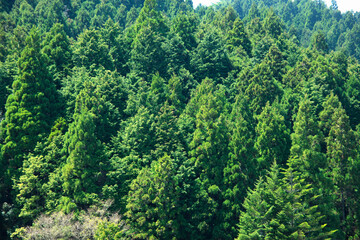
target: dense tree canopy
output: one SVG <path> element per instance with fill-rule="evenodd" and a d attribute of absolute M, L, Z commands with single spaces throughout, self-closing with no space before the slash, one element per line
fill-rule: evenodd
<path fill-rule="evenodd" d="M 322 0 L 223 0 L 212 6 L 199 5 L 195 10 L 191 0 L 9 0 L 0 2 L 0 239 L 237 239 L 360 239 L 359 175 L 360 167 L 360 16 L 358 12 L 340 13 L 334 0 L 329 8 Z"/>

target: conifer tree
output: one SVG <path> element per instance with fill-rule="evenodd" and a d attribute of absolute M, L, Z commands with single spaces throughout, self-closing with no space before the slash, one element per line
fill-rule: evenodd
<path fill-rule="evenodd" d="M 192 67 L 195 71 L 194 76 L 199 82 L 207 77 L 213 79 L 217 83 L 221 83 L 221 78 L 225 78 L 232 69 L 232 65 L 230 61 L 226 50 L 222 43 L 222 39 L 220 38 L 219 34 L 216 30 L 211 28 L 205 34 L 203 38 L 199 43 L 192 57 L 191 61 Z"/>
<path fill-rule="evenodd" d="M 250 107 L 252 111 L 256 114 L 260 114 L 263 108 L 268 101 L 271 105 L 276 98 L 281 96 L 282 91 L 278 85 L 275 81 L 273 73 L 268 65 L 264 63 L 255 66 L 252 75 L 248 85 L 246 86 L 245 95 L 249 98 L 250 102 Z"/>
<path fill-rule="evenodd" d="M 272 162 L 276 161 L 280 164 L 285 164 L 286 161 L 289 155 L 290 145 L 290 136 L 289 131 L 285 124 L 285 119 L 280 113 L 276 106 L 271 106 L 267 103 L 260 115 L 257 117 L 258 123 L 256 127 L 256 131 L 257 139 L 256 137 L 255 147 L 261 157 L 259 159 L 258 157 L 260 172 L 270 167 Z"/>
<path fill-rule="evenodd" d="M 301 171 L 302 178 L 308 183 L 312 185 L 313 190 L 311 191 L 316 195 L 320 195 L 322 197 L 312 203 L 318 205 L 318 209 L 325 217 L 330 228 L 336 228 L 339 223 L 339 217 L 337 213 L 328 210 L 334 208 L 333 202 L 334 198 L 333 192 L 334 188 L 333 182 L 328 179 L 326 172 L 329 163 L 326 161 L 326 157 L 322 151 L 324 143 L 324 136 L 320 129 L 319 122 L 315 115 L 314 103 L 306 96 L 300 103 L 294 124 L 294 133 L 291 134 L 292 144 L 291 150 L 292 167 L 297 169 L 297 171 Z M 341 235 L 336 235 L 336 237 L 341 237 Z"/>
<path fill-rule="evenodd" d="M 190 56 L 189 52 L 186 48 L 183 41 L 182 40 L 178 35 L 179 34 L 170 33 L 171 35 L 170 39 L 167 43 L 168 46 L 166 50 L 167 54 L 168 62 L 168 71 L 174 74 L 179 74 L 180 70 L 183 69 L 190 69 Z"/>
<path fill-rule="evenodd" d="M 196 127 L 192 140 L 189 146 L 191 150 L 190 154 L 192 158 L 190 160 L 195 167 L 195 171 L 200 182 L 202 190 L 209 199 L 209 206 L 203 206 L 202 212 L 198 214 L 209 216 L 208 219 L 203 222 L 204 226 L 204 237 L 213 238 L 218 238 L 224 235 L 220 209 L 222 200 L 223 178 L 223 172 L 226 163 L 228 151 L 228 127 L 225 118 L 227 110 L 225 96 L 223 89 L 215 91 L 214 83 L 206 77 L 201 85 L 208 85 L 211 90 L 200 97 L 201 104 L 196 115 L 195 123 Z"/>
<path fill-rule="evenodd" d="M 43 48 L 42 50 L 50 59 L 50 69 L 51 73 L 55 78 L 58 88 L 60 88 L 60 84 L 61 78 L 66 77 L 70 73 L 70 69 L 72 66 L 72 50 L 70 46 L 70 42 L 64 30 L 63 25 L 59 24 L 55 24 L 50 30 L 50 31 L 46 36 L 42 44 Z"/>
<path fill-rule="evenodd" d="M 127 210 L 126 215 L 129 219 L 129 223 L 132 227 L 132 237 L 144 239 L 178 239 L 187 235 L 186 232 L 189 231 L 188 223 L 184 221 L 186 208 L 182 205 L 181 198 L 182 190 L 179 186 L 182 179 L 177 173 L 178 166 L 169 156 L 165 156 L 152 163 L 150 168 L 147 167 L 141 170 L 137 178 L 132 181 L 127 199 Z"/>
<path fill-rule="evenodd" d="M 68 156 L 66 162 L 62 167 L 62 186 L 64 193 L 63 197 L 59 201 L 59 208 L 65 212 L 69 212 L 76 209 L 81 209 L 87 207 L 97 201 L 100 197 L 99 195 L 101 188 L 105 181 L 105 171 L 107 168 L 107 163 L 104 157 L 103 147 L 101 143 L 95 136 L 96 127 L 94 122 L 95 114 L 87 108 L 87 106 L 82 104 L 87 101 L 85 99 L 82 101 L 80 100 L 77 105 L 77 110 L 74 115 L 74 121 L 69 127 L 69 129 L 65 136 L 64 148 Z M 80 98 L 86 96 L 79 94 Z"/>
<path fill-rule="evenodd" d="M 5 118 L 1 125 L 3 137 L 2 155 L 6 165 L 8 165 L 10 170 L 9 177 L 18 177 L 19 169 L 22 165 L 23 156 L 33 151 L 37 142 L 47 135 L 58 111 L 57 94 L 56 89 L 46 65 L 47 61 L 41 52 L 40 43 L 40 37 L 36 28 L 33 28 L 26 40 L 27 45 L 23 51 L 19 60 L 19 75 L 13 84 L 13 93 L 7 98 Z"/>
<path fill-rule="evenodd" d="M 275 14 L 273 9 L 271 8 L 268 12 L 266 17 L 264 20 L 264 27 L 266 30 L 267 34 L 271 35 L 272 37 L 276 39 L 281 35 L 282 31 L 282 24 L 280 18 Z"/>
<path fill-rule="evenodd" d="M 173 31 L 177 33 L 180 37 L 184 43 L 185 47 L 190 51 L 194 49 L 195 48 L 197 44 L 195 36 L 195 32 L 197 27 L 197 20 L 196 15 L 192 14 L 179 13 L 175 18 L 173 21 L 172 28 L 173 26 Z"/>
<path fill-rule="evenodd" d="M 126 201 L 125 197 L 130 189 L 129 188 L 131 181 L 136 178 L 140 171 L 144 168 L 150 166 L 152 161 L 151 154 L 155 150 L 156 138 L 156 133 L 154 128 L 155 116 L 145 107 L 141 106 L 135 115 L 124 122 L 120 132 L 111 140 L 110 163 L 110 168 L 107 174 L 108 178 L 107 184 L 103 187 L 106 197 L 109 198 L 115 199 L 115 206 L 122 211 L 124 211 L 126 205 Z"/>
<path fill-rule="evenodd" d="M 355 144 L 355 135 L 350 125 L 349 119 L 344 110 L 336 95 L 331 94 L 323 105 L 324 109 L 320 114 L 320 119 L 322 120 L 322 124 L 326 137 L 325 142 L 326 140 L 327 149 L 326 153 L 329 163 L 328 170 L 332 180 L 336 188 L 335 193 L 337 197 L 335 203 L 340 212 L 341 219 L 343 224 L 342 228 L 347 235 L 351 235 L 348 227 L 350 223 L 348 222 L 348 214 L 354 214 L 348 202 L 351 201 L 351 195 L 353 185 L 351 183 L 350 170 L 354 164 L 353 159 L 356 159 Z"/>
<path fill-rule="evenodd" d="M 287 62 L 286 62 L 284 57 L 282 53 L 276 45 L 272 45 L 274 46 L 271 46 L 267 55 L 265 58 L 266 63 L 269 65 L 271 70 L 272 70 L 274 77 L 278 82 L 282 82 L 282 78 L 284 73 L 285 73 L 286 69 Z"/>
<path fill-rule="evenodd" d="M 52 189 L 49 189 L 49 178 L 62 163 L 64 155 L 62 151 L 62 146 L 64 138 L 63 134 L 65 130 L 66 126 L 65 120 L 63 118 L 59 118 L 55 123 L 51 130 L 51 132 L 46 142 L 42 143 L 38 143 L 33 153 L 28 155 L 24 160 L 22 168 L 22 174 L 17 182 L 15 182 L 14 187 L 17 193 L 16 200 L 17 204 L 22 208 L 19 215 L 24 223 L 29 223 L 45 211 L 51 211 L 55 210 L 48 207 L 52 205 L 48 202 L 54 200 L 49 198 Z"/>
<path fill-rule="evenodd" d="M 114 70 L 114 63 L 111 57 L 109 47 L 101 36 L 99 30 L 86 30 L 80 34 L 75 45 L 73 53 L 73 58 L 75 65 L 79 66 L 79 67 L 83 66 L 89 69 L 96 67 L 97 69 L 101 66 L 109 70 Z"/>
<path fill-rule="evenodd" d="M 251 57 L 251 53 L 252 49 L 250 40 L 249 39 L 248 35 L 245 31 L 245 28 L 243 23 L 241 19 L 237 18 L 234 23 L 232 29 L 228 32 L 227 43 L 227 48 L 231 51 L 240 46 L 245 50 L 249 57 Z"/>
<path fill-rule="evenodd" d="M 281 203 L 279 199 L 281 195 L 281 179 L 278 165 L 274 161 L 265 179 L 260 177 L 253 189 L 249 189 L 247 196 L 244 201 L 243 205 L 244 211 L 241 212 L 239 224 L 238 226 L 239 230 L 238 240 L 253 239 L 275 239 L 273 234 L 274 230 L 278 224 L 274 219 L 281 209 Z"/>
<path fill-rule="evenodd" d="M 317 32 L 313 38 L 312 43 L 312 45 L 313 49 L 323 54 L 329 53 L 328 52 L 328 45 L 326 41 L 326 39 L 324 34 L 325 33 L 319 32 L 318 33 Z"/>
<path fill-rule="evenodd" d="M 253 124 L 254 121 L 247 105 L 246 99 L 239 95 L 233 107 L 229 122 L 230 123 L 229 128 L 232 129 L 229 145 L 229 158 L 224 169 L 224 201 L 223 203 L 224 209 L 222 209 L 224 216 L 224 226 L 226 234 L 223 238 L 227 237 L 234 239 L 238 233 L 237 224 L 239 220 L 240 212 L 242 208 L 241 205 L 245 197 L 245 193 L 249 187 L 252 187 L 257 177 L 257 170 L 258 168 L 256 158 L 257 153 L 254 147 L 255 130 Z"/>
<path fill-rule="evenodd" d="M 277 227 L 273 237 L 273 239 L 327 239 L 335 233 L 336 231 L 327 230 L 327 225 L 325 217 L 319 210 L 319 206 L 315 204 L 321 196 L 317 195 L 313 190 L 312 185 L 307 182 L 303 177 L 301 171 L 296 170 L 292 165 L 293 158 L 288 161 L 288 168 L 285 170 L 283 179 L 281 197 L 279 202 L 281 205 L 281 211 L 277 213 L 277 215 L 275 219 Z"/>
<path fill-rule="evenodd" d="M 138 18 L 137 19 L 134 27 L 136 35 L 132 44 L 131 59 L 131 69 L 137 74 L 142 77 L 145 77 L 158 72 L 163 77 L 167 72 L 166 63 L 164 60 L 165 52 L 162 45 L 165 41 L 165 36 L 169 29 L 168 28 L 161 14 L 156 9 L 156 0 L 146 0 Z"/>

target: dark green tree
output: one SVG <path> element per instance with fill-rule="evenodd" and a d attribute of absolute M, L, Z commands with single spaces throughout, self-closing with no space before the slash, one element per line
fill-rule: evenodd
<path fill-rule="evenodd" d="M 73 65 L 72 60 L 72 51 L 69 40 L 64 30 L 63 25 L 59 24 L 55 24 L 50 30 L 47 34 L 42 44 L 43 46 L 42 51 L 49 57 L 50 61 L 50 72 L 54 77 L 58 88 L 60 88 L 60 83 L 61 79 L 69 74 L 71 69 Z"/>
<path fill-rule="evenodd" d="M 74 122 L 70 124 L 68 132 L 65 134 L 64 149 L 66 151 L 67 155 L 66 163 L 61 168 L 62 187 L 64 194 L 59 200 L 59 204 L 58 208 L 67 213 L 74 210 L 86 208 L 100 199 L 101 186 L 105 183 L 105 172 L 107 169 L 107 162 L 103 150 L 103 145 L 97 138 L 95 134 L 96 130 L 95 121 L 95 115 L 84 103 L 86 99 L 82 100 L 80 99 L 77 104 L 77 109 L 74 115 Z M 80 93 L 78 98 L 86 98 L 87 96 Z"/>
<path fill-rule="evenodd" d="M 292 167 L 292 159 L 289 159 L 288 168 L 285 170 L 283 179 L 281 197 L 279 203 L 281 206 L 281 210 L 277 214 L 275 219 L 277 227 L 273 237 L 273 239 L 327 239 L 333 235 L 337 230 L 328 230 L 325 216 L 319 211 L 319 207 L 316 203 L 321 197 L 314 192 L 313 186 L 306 181 L 302 176 L 301 172 Z"/>
<path fill-rule="evenodd" d="M 265 169 L 269 169 L 273 161 L 275 161 L 284 166 L 289 155 L 290 145 L 290 135 L 289 130 L 286 125 L 284 117 L 280 113 L 276 106 L 270 106 L 268 102 L 259 116 L 257 117 L 258 123 L 256 127 L 256 136 L 255 147 L 258 152 L 260 157 L 258 159 L 259 163 L 259 173 Z"/>
<path fill-rule="evenodd" d="M 141 170 L 137 178 L 132 181 L 127 199 L 127 210 L 126 215 L 132 228 L 132 237 L 143 239 L 178 239 L 186 237 L 186 232 L 189 231 L 188 223 L 186 220 L 186 208 L 181 200 L 183 190 L 179 187 L 183 184 L 178 181 L 184 180 L 178 172 L 178 167 L 175 161 L 166 155 L 153 163 L 150 168 L 145 168 Z"/>
<path fill-rule="evenodd" d="M 244 209 L 241 213 L 238 227 L 239 229 L 239 234 L 236 240 L 261 239 L 277 239 L 271 234 L 278 224 L 274 218 L 275 218 L 281 207 L 279 200 L 281 193 L 281 178 L 278 166 L 275 161 L 264 179 L 260 177 L 253 189 L 249 189 L 243 204 Z"/>
<path fill-rule="evenodd" d="M 195 168 L 195 172 L 200 181 L 202 190 L 209 200 L 207 205 L 202 207 L 199 218 L 206 215 L 206 218 L 197 224 L 202 225 L 201 230 L 204 238 L 208 238 L 215 239 L 224 236 L 223 224 L 220 210 L 223 197 L 222 195 L 224 170 L 227 161 L 228 153 L 228 128 L 225 117 L 227 112 L 225 94 L 223 89 L 215 90 L 214 82 L 207 78 L 200 85 L 208 85 L 211 91 L 200 96 L 199 103 L 201 103 L 200 107 L 196 113 L 196 117 L 195 121 L 196 127 L 192 140 L 189 146 L 190 148 L 191 161 Z"/>
<path fill-rule="evenodd" d="M 7 98 L 5 118 L 1 125 L 3 138 L 2 154 L 5 162 L 9 167 L 8 177 L 18 177 L 19 169 L 22 165 L 22 161 L 24 156 L 33 151 L 35 144 L 49 133 L 52 124 L 59 109 L 58 96 L 54 83 L 47 68 L 47 60 L 41 52 L 40 45 L 40 37 L 37 29 L 33 28 L 26 40 L 27 44 L 21 55 L 19 62 L 19 75 L 13 84 L 13 93 Z"/>
<path fill-rule="evenodd" d="M 328 45 L 324 33 L 320 32 L 319 32 L 314 35 L 312 43 L 312 48 L 317 51 L 323 54 L 329 53 L 328 52 Z"/>
<path fill-rule="evenodd" d="M 283 75 L 284 75 L 286 71 L 286 67 L 287 63 L 284 56 L 283 55 L 279 48 L 275 45 L 271 46 L 268 53 L 265 58 L 265 62 L 269 65 L 274 77 L 278 82 L 282 82 Z"/>
<path fill-rule="evenodd" d="M 155 142 L 154 116 L 146 107 L 141 106 L 135 115 L 122 124 L 121 130 L 118 133 L 111 141 L 110 162 L 110 169 L 107 174 L 108 178 L 108 183 L 103 187 L 106 197 L 115 200 L 115 206 L 122 211 L 125 211 L 126 201 L 125 196 L 127 195 L 131 181 L 136 178 L 140 171 L 144 168 L 150 166 L 152 161 L 151 154 L 155 149 Z"/>
<path fill-rule="evenodd" d="M 197 45 L 195 34 L 197 27 L 197 20 L 196 15 L 192 14 L 179 13 L 175 18 L 173 21 L 172 27 L 173 31 L 177 33 L 180 37 L 184 43 L 185 46 L 189 51 L 194 49 Z"/>
<path fill-rule="evenodd" d="M 207 77 L 213 79 L 218 83 L 221 83 L 221 78 L 226 78 L 228 74 L 232 69 L 232 65 L 228 57 L 228 55 L 221 38 L 214 28 L 208 29 L 203 38 L 199 43 L 196 49 L 193 54 L 191 61 L 192 67 L 194 70 L 194 77 L 199 81 L 200 81 Z"/>
<path fill-rule="evenodd" d="M 252 187 L 258 175 L 257 172 L 258 167 L 256 159 L 257 155 L 257 152 L 254 147 L 255 135 L 255 131 L 252 116 L 248 108 L 246 99 L 243 96 L 239 95 L 233 107 L 232 112 L 229 118 L 229 128 L 231 131 L 229 146 L 229 158 L 224 169 L 224 203 L 223 201 L 224 226 L 226 234 L 224 237 L 234 239 L 238 233 L 237 225 L 239 220 L 240 212 L 242 209 L 241 205 L 245 197 L 245 193 L 249 187 Z"/>
<path fill-rule="evenodd" d="M 326 155 L 327 155 L 329 166 L 328 170 L 331 178 L 334 183 L 335 187 L 336 200 L 335 204 L 339 210 L 341 218 L 343 231 L 344 231 L 348 237 L 354 234 L 349 226 L 351 224 L 356 224 L 348 222 L 353 217 L 350 215 L 355 213 L 350 209 L 351 207 L 348 203 L 351 199 L 352 185 L 350 181 L 351 178 L 350 173 L 350 169 L 352 168 L 353 160 L 356 156 L 356 148 L 355 135 L 350 125 L 349 119 L 344 110 L 336 95 L 331 94 L 323 105 L 324 110 L 320 113 L 320 117 L 326 138 L 325 139 L 327 147 Z"/>
<path fill-rule="evenodd" d="M 256 114 L 260 114 L 263 108 L 266 104 L 268 102 L 271 104 L 277 97 L 281 97 L 282 91 L 278 84 L 274 78 L 274 75 L 269 66 L 264 63 L 255 66 L 252 73 L 252 77 L 250 79 L 245 91 L 245 95 L 249 98 L 250 102 L 250 107 L 252 111 Z"/>
<path fill-rule="evenodd" d="M 100 35 L 100 31 L 96 30 L 86 30 L 80 34 L 74 47 L 73 54 L 74 65 L 81 67 L 83 66 L 89 69 L 94 68 L 98 68 L 101 66 L 109 70 L 114 70 L 114 65 L 113 60 L 109 53 L 109 47 Z"/>
<path fill-rule="evenodd" d="M 230 52 L 235 50 L 237 48 L 241 47 L 245 50 L 249 57 L 251 57 L 252 46 L 247 33 L 246 33 L 244 25 L 241 19 L 237 18 L 234 23 L 232 29 L 228 31 L 227 42 L 227 48 L 228 48 Z"/>
<path fill-rule="evenodd" d="M 63 118 L 59 118 L 55 123 L 46 142 L 38 144 L 34 150 L 34 152 L 25 158 L 23 163 L 21 175 L 18 181 L 16 182 L 14 187 L 17 191 L 16 202 L 20 205 L 21 209 L 19 217 L 21 217 L 26 224 L 31 222 L 41 214 L 46 211 L 52 211 L 56 209 L 50 209 L 51 203 L 49 202 L 55 199 L 50 198 L 51 194 L 49 194 L 53 189 L 49 190 L 49 181 L 50 175 L 54 173 L 56 169 L 60 167 L 64 159 L 64 155 L 62 151 L 62 146 L 64 139 L 64 133 L 66 126 L 65 120 Z"/>
<path fill-rule="evenodd" d="M 180 70 L 185 69 L 191 70 L 190 69 L 190 54 L 188 50 L 186 48 L 183 41 L 181 39 L 177 34 L 171 34 L 170 40 L 168 41 L 167 46 L 165 51 L 167 52 L 168 71 L 173 74 L 179 74 Z"/>
<path fill-rule="evenodd" d="M 283 25 L 280 18 L 276 15 L 273 9 L 271 8 L 268 12 L 264 20 L 264 21 L 263 25 L 267 33 L 268 34 L 272 37 L 276 39 L 280 36 L 283 30 L 281 29 L 283 28 L 282 25 Z"/>

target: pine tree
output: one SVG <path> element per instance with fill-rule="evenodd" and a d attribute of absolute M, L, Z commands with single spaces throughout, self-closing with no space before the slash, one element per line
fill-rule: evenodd
<path fill-rule="evenodd" d="M 181 13 L 177 15 L 173 21 L 172 27 L 174 32 L 176 32 L 180 37 L 184 43 L 185 47 L 190 51 L 196 48 L 197 42 L 196 43 L 195 33 L 197 26 L 197 20 L 196 15 L 192 14 L 187 14 Z"/>
<path fill-rule="evenodd" d="M 264 27 L 266 30 L 267 34 L 268 34 L 274 38 L 277 39 L 281 34 L 283 30 L 282 29 L 282 23 L 279 17 L 275 14 L 273 9 L 271 8 L 268 12 L 266 17 L 264 20 Z"/>
<path fill-rule="evenodd" d="M 110 169 L 107 174 L 108 180 L 107 184 L 102 188 L 107 198 L 115 199 L 115 207 L 121 211 L 124 211 L 126 205 L 126 201 L 125 197 L 130 189 L 129 188 L 131 181 L 136 178 L 140 171 L 144 168 L 150 166 L 152 161 L 151 154 L 155 150 L 156 138 L 156 132 L 154 128 L 155 116 L 146 108 L 142 106 L 135 115 L 124 122 L 122 127 L 117 136 L 112 137 L 111 148 L 109 153 L 110 159 Z"/>
<path fill-rule="evenodd" d="M 312 185 L 313 190 L 311 191 L 316 195 L 320 195 L 322 197 L 312 203 L 319 205 L 318 209 L 325 217 L 330 228 L 336 228 L 339 223 L 339 215 L 334 211 L 329 211 L 329 209 L 334 209 L 334 194 L 333 196 L 334 186 L 333 182 L 328 179 L 326 172 L 328 164 L 326 157 L 322 151 L 324 143 L 324 136 L 320 129 L 318 120 L 315 116 L 315 109 L 314 104 L 306 95 L 305 98 L 300 102 L 298 112 L 297 112 L 294 124 L 294 133 L 291 134 L 292 144 L 291 150 L 292 167 L 297 169 L 297 171 L 301 171 L 302 178 L 308 183 Z M 341 235 L 336 235 L 336 237 L 341 237 Z"/>
<path fill-rule="evenodd" d="M 327 230 L 326 220 L 319 210 L 319 206 L 315 203 L 322 196 L 316 195 L 312 186 L 302 176 L 302 172 L 297 170 L 292 165 L 293 158 L 288 161 L 288 167 L 283 174 L 284 174 L 282 186 L 282 194 L 279 202 L 282 206 L 281 210 L 277 215 L 275 219 L 277 223 L 277 227 L 274 234 L 277 239 L 327 239 L 336 232 Z"/>
<path fill-rule="evenodd" d="M 170 38 L 170 39 L 167 44 L 168 45 L 166 50 L 167 54 L 168 64 L 168 71 L 174 74 L 179 74 L 180 70 L 183 69 L 190 69 L 190 55 L 184 44 L 184 43 L 178 35 L 173 33 Z"/>
<path fill-rule="evenodd" d="M 167 73 L 166 62 L 164 60 L 165 52 L 162 45 L 165 41 L 165 36 L 169 29 L 168 28 L 161 14 L 156 9 L 156 0 L 146 0 L 138 18 L 137 19 L 134 27 L 136 36 L 132 44 L 131 56 L 130 63 L 132 71 L 142 77 L 145 77 L 158 72 L 162 77 Z"/>
<path fill-rule="evenodd" d="M 282 53 L 276 45 L 273 45 L 269 50 L 269 51 L 266 57 L 265 58 L 266 63 L 270 66 L 270 68 L 273 73 L 274 77 L 278 82 L 282 82 L 283 74 L 285 73 L 286 69 L 287 62 L 286 62 L 284 57 Z"/>
<path fill-rule="evenodd" d="M 312 44 L 313 49 L 323 54 L 329 53 L 327 52 L 329 51 L 328 46 L 324 33 L 320 32 L 319 32 L 313 37 Z"/>
<path fill-rule="evenodd" d="M 179 187 L 181 177 L 177 175 L 177 164 L 169 156 L 165 156 L 152 163 L 150 168 L 145 168 L 141 170 L 137 178 L 132 181 L 127 199 L 127 210 L 126 215 L 132 228 L 132 237 L 144 239 L 177 239 L 182 235 L 187 235 L 183 233 L 188 231 L 187 222 L 184 222 L 184 210 L 187 210 L 182 206 L 181 197 L 181 190 Z"/>
<path fill-rule="evenodd" d="M 57 84 L 57 88 L 60 88 L 60 82 L 62 78 L 70 74 L 70 69 L 73 65 L 72 60 L 72 50 L 70 46 L 70 42 L 64 30 L 63 25 L 59 24 L 55 24 L 50 30 L 50 31 L 46 36 L 42 44 L 43 48 L 42 50 L 50 59 L 50 69 L 51 73 L 55 78 Z"/>
<path fill-rule="evenodd" d="M 65 120 L 63 118 L 59 118 L 55 123 L 51 130 L 51 132 L 46 142 L 42 143 L 38 143 L 33 153 L 26 157 L 23 163 L 21 175 L 18 181 L 13 185 L 17 192 L 16 201 L 19 205 L 21 209 L 19 216 L 24 223 L 31 223 L 32 220 L 38 217 L 42 212 L 55 210 L 48 208 L 49 204 L 49 184 L 50 175 L 54 173 L 56 169 L 60 167 L 64 156 L 62 152 L 63 134 L 65 130 L 66 126 Z"/>
<path fill-rule="evenodd" d="M 98 68 L 101 66 L 109 70 L 114 70 L 114 63 L 111 57 L 109 47 L 103 39 L 99 30 L 86 30 L 80 34 L 75 45 L 73 52 L 73 58 L 75 65 L 80 67 L 83 66 L 89 69 L 94 68 Z"/>

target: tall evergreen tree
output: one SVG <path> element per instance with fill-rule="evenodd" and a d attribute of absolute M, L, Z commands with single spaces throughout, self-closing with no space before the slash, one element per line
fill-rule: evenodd
<path fill-rule="evenodd" d="M 323 105 L 324 109 L 320 114 L 320 119 L 322 120 L 324 131 L 326 135 L 326 140 L 327 149 L 326 153 L 329 164 L 329 173 L 334 183 L 335 187 L 336 201 L 336 205 L 340 212 L 342 223 L 342 228 L 348 237 L 354 234 L 348 226 L 351 224 L 357 224 L 348 222 L 352 218 L 351 214 L 354 214 L 355 211 L 353 211 L 348 203 L 351 199 L 352 185 L 350 181 L 351 177 L 349 172 L 352 167 L 353 161 L 356 157 L 355 135 L 350 125 L 349 119 L 344 110 L 336 95 L 331 94 Z"/>
<path fill-rule="evenodd" d="M 129 192 L 126 206 L 127 210 L 126 215 L 129 219 L 129 223 L 132 227 L 132 237 L 144 239 L 182 239 L 191 238 L 191 227 L 187 212 L 186 201 L 184 198 L 185 191 L 182 187 L 187 185 L 181 181 L 186 181 L 185 175 L 179 171 L 179 167 L 176 161 L 165 155 L 165 156 L 153 162 L 150 168 L 147 167 L 141 170 L 137 178 L 132 181 Z"/>
<path fill-rule="evenodd" d="M 64 194 L 60 200 L 59 198 L 59 209 L 68 212 L 78 209 L 82 209 L 87 207 L 99 200 L 100 197 L 101 187 L 105 182 L 105 172 L 107 169 L 107 163 L 104 155 L 102 143 L 97 139 L 95 134 L 96 128 L 94 121 L 96 115 L 86 107 L 88 106 L 82 104 L 87 101 L 78 101 L 77 111 L 74 115 L 74 121 L 69 127 L 69 129 L 65 136 L 64 148 L 68 155 L 66 162 L 62 167 L 62 186 Z M 79 94 L 79 98 L 88 96 Z"/>
<path fill-rule="evenodd" d="M 252 51 L 251 43 L 249 39 L 248 35 L 245 30 L 244 24 L 240 18 L 237 18 L 234 23 L 232 29 L 228 32 L 227 43 L 227 48 L 231 51 L 232 51 L 236 48 L 241 47 L 245 50 L 249 57 L 251 56 L 251 49 Z"/>
<path fill-rule="evenodd" d="M 222 43 L 222 40 L 216 30 L 211 28 L 205 34 L 203 39 L 199 43 L 192 57 L 191 61 L 192 67 L 194 70 L 194 76 L 199 82 L 207 77 L 212 79 L 218 83 L 221 83 L 222 78 L 226 78 L 228 74 L 232 69 L 232 65 L 230 61 L 226 50 Z"/>
<path fill-rule="evenodd" d="M 274 162 L 265 178 L 260 177 L 253 189 L 249 189 L 247 196 L 243 204 L 244 211 L 241 212 L 239 224 L 239 234 L 237 238 L 238 240 L 253 239 L 277 239 L 272 235 L 270 234 L 275 231 L 272 229 L 278 225 L 274 219 L 281 209 L 279 199 L 281 195 L 281 180 L 279 166 Z"/>
<path fill-rule="evenodd" d="M 196 128 L 191 142 L 189 146 L 191 150 L 190 154 L 192 158 L 190 160 L 195 167 L 195 171 L 201 183 L 201 187 L 204 194 L 208 195 L 208 206 L 204 206 L 201 210 L 206 212 L 197 213 L 208 217 L 204 222 L 199 224 L 203 225 L 203 237 L 213 239 L 220 238 L 224 235 L 223 228 L 223 224 L 220 211 L 222 199 L 223 179 L 223 171 L 225 167 L 228 151 L 228 127 L 225 120 L 226 108 L 226 102 L 223 88 L 216 91 L 214 84 L 210 79 L 206 78 L 201 85 L 210 85 L 210 92 L 201 96 L 201 104 L 196 115 Z"/>
<path fill-rule="evenodd" d="M 239 220 L 240 212 L 242 209 L 241 205 L 245 197 L 245 193 L 249 187 L 252 187 L 257 177 L 257 170 L 258 168 L 256 158 L 257 152 L 254 147 L 255 135 L 255 131 L 252 116 L 248 108 L 246 100 L 243 96 L 239 95 L 233 107 L 229 122 L 229 127 L 231 131 L 229 146 L 229 158 L 224 169 L 224 203 L 223 201 L 224 226 L 226 234 L 223 238 L 227 237 L 233 239 L 237 236 L 238 232 L 236 227 Z"/>
<path fill-rule="evenodd" d="M 249 98 L 251 110 L 256 114 L 260 114 L 263 108 L 268 101 L 271 105 L 276 98 L 281 96 L 282 92 L 281 88 L 279 86 L 275 80 L 274 75 L 269 66 L 264 63 L 255 66 L 253 70 L 251 79 L 250 79 L 245 91 L 245 95 Z"/>
<path fill-rule="evenodd" d="M 61 78 L 66 77 L 70 73 L 70 69 L 73 65 L 72 60 L 72 50 L 70 46 L 70 42 L 64 30 L 63 25 L 59 24 L 55 24 L 50 30 L 50 31 L 46 36 L 42 44 L 43 46 L 43 51 L 50 59 L 50 69 L 51 73 L 55 78 L 56 83 L 58 88 L 60 88 L 60 84 Z"/>
<path fill-rule="evenodd" d="M 327 225 L 325 217 L 319 210 L 319 206 L 315 204 L 321 196 L 317 195 L 313 190 L 312 185 L 307 182 L 302 176 L 301 172 L 292 167 L 292 159 L 289 159 L 288 167 L 283 174 L 284 174 L 282 186 L 282 195 L 279 202 L 282 206 L 281 210 L 277 215 L 275 219 L 277 227 L 274 238 L 281 239 L 327 239 L 335 233 L 336 231 L 327 230 Z"/>
<path fill-rule="evenodd" d="M 280 113 L 276 106 L 271 106 L 267 103 L 260 115 L 257 117 L 258 123 L 256 127 L 256 131 L 257 139 L 256 137 L 255 147 L 258 152 L 260 157 L 258 158 L 260 171 L 259 172 L 263 171 L 265 169 L 269 169 L 271 163 L 275 161 L 282 165 L 285 164 L 286 160 L 288 159 L 290 147 L 290 135 L 289 130 L 286 125 L 284 117 Z"/>
<path fill-rule="evenodd" d="M 59 109 L 58 100 L 56 89 L 48 70 L 46 58 L 41 52 L 40 43 L 40 37 L 37 29 L 33 28 L 26 40 L 27 45 L 23 51 L 19 60 L 19 75 L 13 84 L 13 93 L 7 98 L 5 118 L 1 125 L 3 137 L 2 153 L 5 164 L 9 166 L 9 173 L 8 177 L 18 177 L 19 169 L 22 165 L 23 156 L 31 152 L 34 148 L 37 142 L 39 141 L 49 133 L 52 124 Z"/>

